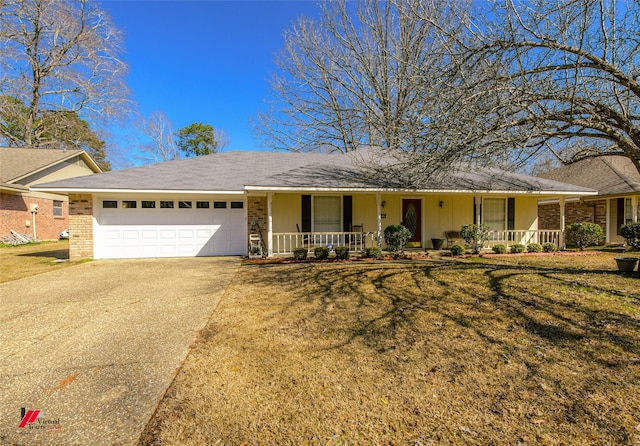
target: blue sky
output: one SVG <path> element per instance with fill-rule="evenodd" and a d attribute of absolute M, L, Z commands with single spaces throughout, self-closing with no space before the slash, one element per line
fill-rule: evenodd
<path fill-rule="evenodd" d="M 254 150 L 259 148 L 249 125 L 249 119 L 260 110 L 268 91 L 267 80 L 270 72 L 274 71 L 274 54 L 283 47 L 282 33 L 301 15 L 314 16 L 318 8 L 313 0 L 281 1 L 217 1 L 102 0 L 101 4 L 125 35 L 126 53 L 124 57 L 129 66 L 128 83 L 140 113 L 145 117 L 155 110 L 164 111 L 171 121 L 174 131 L 193 122 L 203 122 L 223 129 L 231 138 L 231 144 L 224 150 Z"/>

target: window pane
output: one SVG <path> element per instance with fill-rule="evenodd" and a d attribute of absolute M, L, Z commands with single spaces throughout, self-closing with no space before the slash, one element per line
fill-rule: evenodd
<path fill-rule="evenodd" d="M 626 198 L 625 201 L 625 223 L 627 224 L 632 222 L 633 220 L 633 213 L 632 202 L 631 198 Z"/>
<path fill-rule="evenodd" d="M 226 202 L 214 201 L 214 208 L 217 209 L 226 209 L 227 205 L 227 203 Z"/>
<path fill-rule="evenodd" d="M 491 230 L 502 231 L 506 229 L 506 200 L 502 198 L 486 198 L 482 200 L 483 210 L 483 222 L 491 228 Z"/>
<path fill-rule="evenodd" d="M 192 207 L 192 202 L 190 201 L 179 201 L 179 208 L 186 209 L 191 209 Z"/>
<path fill-rule="evenodd" d="M 319 232 L 341 232 L 341 197 L 337 196 L 318 196 L 314 198 L 314 231 Z"/>
<path fill-rule="evenodd" d="M 154 201 L 142 201 L 141 203 L 141 207 L 144 208 L 155 208 L 156 206 L 156 202 Z"/>
<path fill-rule="evenodd" d="M 166 208 L 164 209 L 174 208 L 174 202 L 172 201 L 160 201 L 160 208 Z"/>
<path fill-rule="evenodd" d="M 207 201 L 197 201 L 197 208 L 203 209 L 207 209 L 210 207 L 210 203 Z"/>
<path fill-rule="evenodd" d="M 103 208 L 117 208 L 117 201 L 113 200 L 103 200 Z"/>
<path fill-rule="evenodd" d="M 230 205 L 231 209 L 242 209 L 243 207 L 243 202 L 240 202 L 232 201 Z"/>
<path fill-rule="evenodd" d="M 126 200 L 122 202 L 122 207 L 125 208 L 136 208 L 137 206 L 137 202 L 135 201 L 126 201 Z"/>
<path fill-rule="evenodd" d="M 61 217 L 63 216 L 62 201 L 58 200 L 53 200 L 53 216 L 56 217 Z"/>

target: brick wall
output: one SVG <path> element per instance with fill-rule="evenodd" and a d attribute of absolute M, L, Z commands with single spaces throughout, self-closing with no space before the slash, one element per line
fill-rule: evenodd
<path fill-rule="evenodd" d="M 268 216 L 267 197 L 255 197 L 249 196 L 247 199 L 247 223 L 248 233 L 257 232 L 257 228 L 251 224 L 254 220 L 258 225 L 266 245 L 266 241 L 268 230 Z"/>
<path fill-rule="evenodd" d="M 69 194 L 69 205 L 70 221 L 69 225 L 70 239 L 69 251 L 70 259 L 74 260 L 86 258 L 92 258 L 94 254 L 93 247 L 93 199 L 91 194 Z"/>
<path fill-rule="evenodd" d="M 0 236 L 7 235 L 13 230 L 19 233 L 33 236 L 33 216 L 30 210 L 32 204 L 37 204 L 39 208 L 36 217 L 36 235 L 38 240 L 58 240 L 60 232 L 69 227 L 69 210 L 67 201 L 62 201 L 62 217 L 53 216 L 53 200 L 44 198 L 34 197 L 17 193 L 0 193 Z"/>
<path fill-rule="evenodd" d="M 605 232 L 606 228 L 606 200 L 599 200 L 595 201 L 582 201 L 565 203 L 565 221 L 566 225 L 583 222 L 593 222 L 599 224 Z M 539 229 L 543 230 L 545 229 L 549 230 L 558 229 L 560 225 L 560 209 L 559 204 L 546 204 L 538 206 Z"/>

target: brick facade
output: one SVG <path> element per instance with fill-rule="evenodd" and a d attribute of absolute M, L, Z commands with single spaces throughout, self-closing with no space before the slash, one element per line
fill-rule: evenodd
<path fill-rule="evenodd" d="M 606 231 L 606 200 L 586 201 L 582 201 L 565 203 L 565 224 L 568 225 L 573 223 L 588 222 L 596 223 L 602 227 L 603 231 Z M 555 230 L 560 228 L 560 208 L 559 204 L 545 204 L 538 206 L 538 220 L 539 229 L 544 230 Z"/>
<path fill-rule="evenodd" d="M 35 217 L 36 223 L 36 236 L 38 240 L 57 240 L 61 232 L 69 227 L 69 210 L 67 201 L 62 200 L 62 216 L 53 216 L 53 200 L 39 197 L 33 197 L 25 194 L 15 193 L 0 193 L 0 236 L 8 235 L 12 229 L 20 234 L 33 235 L 33 216 L 31 212 L 31 204 L 37 204 L 39 209 Z"/>
<path fill-rule="evenodd" d="M 268 229 L 268 212 L 267 197 L 248 196 L 247 199 L 247 225 L 248 235 L 252 233 L 257 233 L 259 228 L 266 245 L 266 240 Z M 252 224 L 252 222 L 256 222 L 257 226 Z"/>
<path fill-rule="evenodd" d="M 91 194 L 69 194 L 69 205 L 70 221 L 69 226 L 70 238 L 69 253 L 70 259 L 74 260 L 86 258 L 91 258 L 94 256 L 93 223 L 93 199 Z"/>

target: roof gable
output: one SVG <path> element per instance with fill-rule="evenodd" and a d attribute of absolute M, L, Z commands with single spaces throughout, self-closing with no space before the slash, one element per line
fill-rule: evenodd
<path fill-rule="evenodd" d="M 540 177 L 562 182 L 596 189 L 599 195 L 607 196 L 616 195 L 621 195 L 640 192 L 640 174 L 633 163 L 627 156 L 611 155 L 585 159 L 562 167 L 540 175 Z"/>
<path fill-rule="evenodd" d="M 96 164 L 83 150 L 32 149 L 24 148 L 12 148 L 2 147 L 0 150 L 0 181 L 9 184 L 21 184 L 20 181 L 25 178 L 73 158 L 79 155 L 94 172 L 102 172 Z"/>

